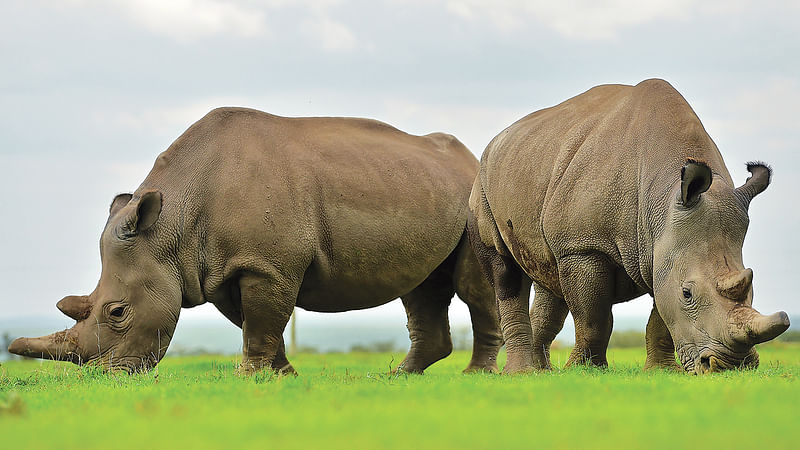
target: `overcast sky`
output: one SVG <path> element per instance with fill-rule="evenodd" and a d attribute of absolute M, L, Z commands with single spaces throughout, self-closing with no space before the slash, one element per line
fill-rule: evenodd
<path fill-rule="evenodd" d="M 773 184 L 750 205 L 751 224 L 744 250 L 745 265 L 754 269 L 755 307 L 767 314 L 779 309 L 800 314 L 794 282 L 798 279 L 800 171 L 798 113 L 800 102 L 800 9 L 797 2 L 687 1 L 616 1 L 461 0 L 443 1 L 155 0 L 4 0 L 0 8 L 0 259 L 0 316 L 59 316 L 54 304 L 66 294 L 89 294 L 100 275 L 98 241 L 113 195 L 134 190 L 147 174 L 156 156 L 191 124 L 215 106 L 245 106 L 287 116 L 358 116 L 379 119 L 416 135 L 440 130 L 454 134 L 478 156 L 492 137 L 516 119 L 604 83 L 634 84 L 652 76 L 667 79 L 687 98 L 718 145 L 737 184 L 746 180 L 745 161 L 759 159 L 774 165 Z M 650 301 L 642 299 L 615 308 L 615 314 L 648 314 Z M 404 314 L 398 301 L 391 306 L 364 314 Z M 216 313 L 204 308 L 190 316 Z"/>

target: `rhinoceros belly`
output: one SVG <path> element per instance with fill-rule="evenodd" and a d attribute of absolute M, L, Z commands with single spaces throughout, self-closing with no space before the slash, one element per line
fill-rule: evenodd
<path fill-rule="evenodd" d="M 391 213 L 360 208 L 343 208 L 329 211 L 327 223 L 331 223 L 329 232 L 324 234 L 313 261 L 307 270 L 298 296 L 297 305 L 308 310 L 324 312 L 333 312 L 374 307 L 388 302 L 409 292 L 425 280 L 451 253 L 459 241 L 463 232 L 463 218 L 443 205 L 439 214 L 418 214 L 396 210 Z M 447 218 L 439 217 L 446 212 Z"/>

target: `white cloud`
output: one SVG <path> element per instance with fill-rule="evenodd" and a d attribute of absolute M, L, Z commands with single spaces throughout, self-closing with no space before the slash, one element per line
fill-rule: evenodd
<path fill-rule="evenodd" d="M 115 4 L 125 12 L 131 19 L 152 31 L 180 41 L 188 41 L 207 36 L 225 34 L 242 37 L 252 37 L 265 34 L 267 30 L 264 12 L 235 3 L 216 0 L 116 0 Z"/>
<path fill-rule="evenodd" d="M 129 20 L 153 33 L 186 43 L 213 36 L 233 36 L 243 38 L 260 38 L 282 27 L 277 21 L 285 14 L 300 13 L 299 27 L 293 27 L 294 31 L 309 37 L 319 47 L 326 51 L 335 52 L 351 51 L 357 47 L 358 41 L 353 31 L 343 23 L 333 18 L 330 10 L 340 4 L 340 0 L 267 0 L 253 1 L 193 0 L 112 0 L 109 4 Z M 97 0 L 69 0 L 68 6 L 86 8 L 105 5 Z"/>
<path fill-rule="evenodd" d="M 320 45 L 322 49 L 331 52 L 345 52 L 350 51 L 356 48 L 358 42 L 353 32 L 345 25 L 328 17 L 324 16 L 320 14 L 305 20 L 301 27 L 302 31 Z"/>
<path fill-rule="evenodd" d="M 430 103 L 419 102 L 397 97 L 392 97 L 384 101 L 380 119 L 385 121 L 411 134 L 426 134 L 434 132 L 443 132 L 455 135 L 459 140 L 479 158 L 488 142 L 501 130 L 529 112 L 510 107 L 482 105 Z"/>
<path fill-rule="evenodd" d="M 177 130 L 184 130 L 211 110 L 221 106 L 248 106 L 249 100 L 244 98 L 228 97 L 211 97 L 191 103 L 175 106 L 153 107 L 143 108 L 139 110 L 97 110 L 91 116 L 93 122 L 98 128 L 133 133 L 145 132 L 162 135 L 174 135 Z"/>
<path fill-rule="evenodd" d="M 710 113 L 706 125 L 708 131 L 715 139 L 720 148 L 742 161 L 752 159 L 764 159 L 769 162 L 795 168 L 800 161 L 795 150 L 797 129 L 797 104 L 800 104 L 800 78 L 775 76 L 758 85 L 745 85 L 725 93 L 726 97 L 704 107 Z M 745 176 L 742 172 L 734 173 L 734 178 Z"/>
<path fill-rule="evenodd" d="M 787 77 L 773 77 L 760 86 L 749 86 L 733 95 L 726 106 L 731 116 L 740 118 L 732 125 L 731 130 L 736 130 L 740 133 L 753 134 L 766 131 L 773 133 L 788 134 L 797 128 L 797 106 L 800 102 L 800 79 Z"/>
<path fill-rule="evenodd" d="M 26 279 L 7 268 L 0 276 L 7 298 L 31 298 L 31 302 L 4 304 L 10 312 L 32 311 L 43 300 L 52 311 L 52 297 L 96 284 L 97 238 L 113 194 L 137 186 L 159 152 L 192 123 L 217 105 L 249 106 L 283 115 L 348 115 L 377 118 L 416 135 L 438 130 L 454 134 L 477 154 L 504 127 L 537 108 L 548 106 L 601 82 L 636 82 L 648 75 L 667 77 L 688 98 L 720 148 L 738 185 L 748 176 L 742 162 L 760 158 L 775 166 L 774 185 L 753 204 L 745 260 L 758 271 L 758 307 L 792 306 L 792 276 L 800 250 L 798 209 L 790 207 L 798 192 L 795 181 L 800 178 L 800 153 L 793 151 L 799 137 L 795 111 L 800 97 L 795 31 L 800 3 L 773 1 L 755 3 L 744 0 L 642 4 L 618 0 L 601 8 L 583 0 L 549 4 L 541 1 L 413 0 L 381 0 L 374 2 L 295 0 L 178 0 L 170 2 L 107 0 L 5 1 L 0 33 L 8 43 L 0 52 L 13 70 L 4 70 L 0 135 L 0 167 L 8 168 L 0 186 L 6 192 L 25 192 L 24 196 L 5 196 L 6 209 L 25 219 L 8 223 L 25 225 L 0 230 L 0 248 L 34 268 Z M 341 58 L 320 58 L 320 51 L 361 52 L 373 43 L 379 51 L 345 65 Z M 81 210 L 59 210 L 62 192 L 79 192 Z M 52 281 L 37 292 L 30 291 L 42 266 L 56 267 L 44 277 Z M 615 45 L 584 46 L 583 39 L 616 39 Z M 42 247 L 40 238 L 57 228 L 61 235 Z M 157 55 L 159 83 L 154 81 L 149 55 Z M 169 46 L 174 39 L 198 46 Z M 36 161 L 19 161 L 26 155 L 38 155 Z M 59 226 L 45 229 L 58 216 Z M 98 57 L 113 52 L 115 59 Z"/>
<path fill-rule="evenodd" d="M 613 0 L 605 2 L 598 2 L 590 0 L 568 0 L 556 2 L 548 0 L 497 0 L 489 3 L 479 0 L 448 0 L 446 6 L 452 14 L 471 21 L 486 19 L 501 31 L 511 32 L 524 26 L 530 26 L 531 20 L 551 29 L 568 38 L 587 39 L 607 39 L 616 37 L 620 29 L 646 23 L 658 19 L 680 19 L 686 17 L 690 0 L 652 1 L 630 0 Z"/>

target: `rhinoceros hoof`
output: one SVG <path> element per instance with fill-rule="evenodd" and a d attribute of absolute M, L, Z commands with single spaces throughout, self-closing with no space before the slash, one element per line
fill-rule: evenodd
<path fill-rule="evenodd" d="M 648 360 L 644 365 L 643 370 L 647 371 L 654 370 L 663 370 L 678 371 L 683 372 L 683 368 L 673 359 L 672 361 L 656 361 L 656 362 Z"/>
<path fill-rule="evenodd" d="M 268 371 L 274 371 L 269 364 L 259 360 L 244 360 L 239 366 L 236 371 L 236 375 L 246 376 L 253 375 L 261 372 Z"/>
<path fill-rule="evenodd" d="M 504 367 L 502 373 L 507 375 L 526 374 L 533 373 L 537 371 L 536 367 L 531 364 L 519 364 L 507 363 Z"/>
<path fill-rule="evenodd" d="M 391 368 L 390 374 L 404 373 L 419 374 L 423 374 L 424 370 L 427 366 L 423 367 L 413 364 L 408 364 L 404 361 L 392 370 Z"/>
<path fill-rule="evenodd" d="M 287 364 L 279 368 L 273 368 L 278 374 L 283 375 L 292 375 L 297 376 L 298 374 L 291 364 Z"/>
<path fill-rule="evenodd" d="M 471 373 L 498 373 L 498 368 L 496 363 L 493 364 L 489 363 L 482 364 L 470 363 L 463 371 L 464 374 Z"/>

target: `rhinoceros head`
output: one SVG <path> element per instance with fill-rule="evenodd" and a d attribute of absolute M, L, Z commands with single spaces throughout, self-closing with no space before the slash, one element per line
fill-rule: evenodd
<path fill-rule="evenodd" d="M 757 367 L 759 357 L 753 345 L 775 338 L 789 327 L 788 316 L 783 311 L 765 317 L 753 309 L 752 270 L 743 266 L 742 248 L 749 221 L 748 212 L 750 200 L 769 186 L 771 169 L 762 163 L 748 163 L 751 176 L 742 187 L 735 188 L 722 176 L 716 174 L 703 162 L 689 160 L 682 170 L 680 188 L 674 197 L 670 197 L 670 204 L 663 230 L 654 246 L 654 294 L 656 307 L 672 335 L 681 364 L 687 372 L 699 373 L 739 367 Z"/>
<path fill-rule="evenodd" d="M 66 315 L 76 320 L 76 324 L 70 329 L 37 338 L 19 338 L 12 342 L 8 351 L 24 356 L 69 361 L 79 364 L 98 363 L 107 369 L 122 369 L 128 371 L 145 370 L 155 365 L 163 356 L 176 326 L 180 309 L 180 288 L 174 267 L 169 266 L 165 257 L 166 230 L 158 230 L 156 224 L 161 214 L 162 193 L 150 190 L 137 195 L 119 194 L 112 203 L 108 220 L 100 240 L 102 271 L 98 285 L 89 296 L 68 296 L 58 302 L 57 307 Z"/>

